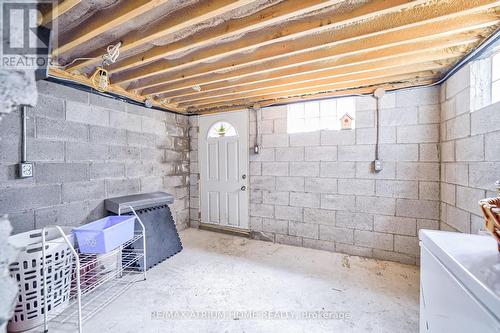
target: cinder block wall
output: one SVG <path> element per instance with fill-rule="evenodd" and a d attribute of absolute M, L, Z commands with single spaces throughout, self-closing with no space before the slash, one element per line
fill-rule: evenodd
<path fill-rule="evenodd" d="M 2 120 L 8 119 L 8 114 L 12 112 L 21 104 L 35 104 L 37 100 L 37 91 L 35 81 L 34 70 L 18 70 L 6 68 L 0 68 L 0 127 L 3 134 Z M 8 266 L 15 261 L 19 250 L 8 243 L 8 239 L 12 230 L 11 224 L 8 219 L 0 214 L 0 317 L 0 332 L 5 332 L 8 320 L 12 317 L 16 298 L 18 293 L 18 286 L 16 281 L 10 277 Z M 4 155 L 3 154 L 4 147 L 0 137 L 0 156 Z M 23 37 L 18 34 L 11 36 L 19 40 Z"/>
<path fill-rule="evenodd" d="M 14 233 L 42 227 L 48 224 L 76 225 L 103 217 L 106 213 L 103 206 L 103 198 L 152 191 L 163 190 L 175 195 L 175 202 L 171 207 L 179 229 L 187 226 L 189 213 L 188 208 L 189 142 L 187 117 L 141 107 L 53 83 L 42 81 L 37 84 L 39 93 L 37 105 L 29 115 L 28 124 L 28 160 L 35 163 L 35 178 L 17 179 L 17 164 L 21 158 L 21 117 L 19 111 L 6 115 L 0 125 L 0 214 L 8 214 L 14 229 Z"/>
<path fill-rule="evenodd" d="M 441 88 L 441 115 L 442 119 L 441 128 L 441 152 L 442 156 L 441 179 L 441 229 L 471 233 L 477 233 L 479 229 L 484 229 L 484 220 L 478 205 L 478 201 L 483 198 L 496 196 L 494 182 L 500 179 L 500 103 L 490 105 L 488 97 L 489 97 L 488 84 L 481 85 L 479 81 L 484 79 L 488 82 L 489 66 L 483 66 L 488 70 L 482 74 L 481 61 L 466 66 L 448 80 Z M 488 104 L 485 108 L 480 106 Z M 485 90 L 476 91 L 481 88 Z"/>
<path fill-rule="evenodd" d="M 439 225 L 439 186 L 440 168 L 438 148 L 439 144 L 439 88 L 435 87 L 388 94 L 383 98 L 381 114 L 381 157 L 384 161 L 384 170 L 379 173 L 372 172 L 372 162 L 375 157 L 375 99 L 371 97 L 356 97 L 356 129 L 349 131 L 324 131 L 296 134 L 287 134 L 287 106 L 265 108 L 262 113 L 262 152 L 257 155 L 250 153 L 250 189 L 251 193 L 250 228 L 260 237 L 282 243 L 416 264 L 419 251 L 417 233 L 420 228 L 438 229 Z M 196 226 L 199 221 L 199 210 L 196 117 L 191 117 L 191 225 Z M 250 146 L 255 142 L 255 120 L 252 112 L 250 126 Z"/>
<path fill-rule="evenodd" d="M 261 128 L 262 151 L 257 156 L 250 151 L 250 225 L 256 237 L 282 243 L 410 263 L 418 262 L 418 229 L 426 228 L 476 233 L 484 225 L 476 201 L 495 194 L 494 185 L 500 173 L 500 103 L 478 108 L 478 96 L 483 98 L 487 92 L 477 90 L 477 78 L 469 64 L 440 87 L 416 89 L 386 95 L 382 103 L 381 120 L 381 157 L 384 162 L 384 172 L 374 173 L 371 165 L 375 151 L 375 98 L 356 97 L 356 129 L 351 131 L 325 131 L 297 134 L 287 134 L 286 106 L 266 108 L 262 113 Z M 199 222 L 198 159 L 198 117 L 187 117 L 140 107 L 48 82 L 39 82 L 39 102 L 28 118 L 28 160 L 35 162 L 35 178 L 20 179 L 15 176 L 20 156 L 21 120 L 19 111 L 6 115 L 0 125 L 0 214 L 9 214 L 15 233 L 52 223 L 75 225 L 105 216 L 102 201 L 107 197 L 149 191 L 164 190 L 174 194 L 177 202 L 172 206 L 178 226 L 183 229 L 189 221 L 194 228 Z M 250 116 L 250 147 L 256 142 L 254 112 Z"/>
<path fill-rule="evenodd" d="M 199 227 L 200 219 L 200 202 L 199 181 L 198 146 L 198 116 L 189 116 L 189 128 L 190 150 L 190 162 L 189 166 L 190 170 L 189 184 L 190 182 L 189 195 L 189 226 L 195 228 Z"/>

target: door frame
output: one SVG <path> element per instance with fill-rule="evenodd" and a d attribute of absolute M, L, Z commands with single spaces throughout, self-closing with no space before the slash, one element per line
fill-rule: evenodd
<path fill-rule="evenodd" d="M 249 122 L 249 112 L 246 108 L 242 110 L 230 111 L 221 113 L 202 115 L 199 116 L 198 123 L 199 132 L 198 133 L 198 152 L 199 196 L 200 203 L 199 207 L 200 215 L 200 229 L 219 231 L 245 236 L 250 236 L 250 203 L 249 180 L 250 149 L 249 144 L 250 129 Z M 246 136 L 239 135 L 238 128 L 236 128 L 240 140 L 244 139 L 246 142 L 246 188 L 246 206 L 247 208 L 245 213 L 246 217 L 246 226 L 228 226 L 219 224 L 207 223 L 203 222 L 204 213 L 203 210 L 203 200 L 208 200 L 204 194 L 201 164 L 202 166 L 202 149 L 206 148 L 201 140 L 204 138 L 206 143 L 208 132 L 214 123 L 221 121 L 226 121 L 232 124 L 233 122 L 227 120 L 226 116 L 229 114 L 236 114 L 236 113 L 244 115 L 245 120 L 243 124 L 246 130 Z M 201 129 L 201 119 L 210 119 L 209 124 L 203 132 Z"/>

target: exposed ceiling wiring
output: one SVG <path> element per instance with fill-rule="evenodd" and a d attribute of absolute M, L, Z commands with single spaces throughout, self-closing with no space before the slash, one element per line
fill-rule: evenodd
<path fill-rule="evenodd" d="M 122 46 L 122 42 L 118 42 L 117 44 L 111 45 L 108 46 L 105 54 L 102 55 L 102 66 L 108 65 L 112 64 L 116 62 L 120 54 L 120 47 Z M 56 68 L 65 69 L 70 66 L 74 64 L 75 62 L 83 60 L 90 60 L 94 58 L 84 57 L 80 57 L 74 59 L 70 62 L 64 65 L 59 65 L 52 63 L 51 66 Z"/>

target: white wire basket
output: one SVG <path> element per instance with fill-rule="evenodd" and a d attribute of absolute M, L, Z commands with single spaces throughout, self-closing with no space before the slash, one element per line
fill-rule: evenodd
<path fill-rule="evenodd" d="M 16 261 L 9 266 L 10 275 L 16 280 L 19 288 L 18 298 L 13 317 L 9 321 L 7 328 L 9 332 L 18 332 L 31 329 L 44 323 L 44 297 L 42 264 L 43 260 L 42 247 L 42 228 L 14 235 L 9 238 L 9 243 L 21 250 Z M 45 234 L 46 238 L 45 253 L 45 260 L 47 267 L 47 287 L 48 291 L 47 308 L 49 313 L 67 305 L 69 301 L 72 276 L 73 263 L 70 246 L 62 241 L 60 233 L 54 230 L 47 230 Z M 68 236 L 70 240 L 71 242 L 73 237 Z"/>

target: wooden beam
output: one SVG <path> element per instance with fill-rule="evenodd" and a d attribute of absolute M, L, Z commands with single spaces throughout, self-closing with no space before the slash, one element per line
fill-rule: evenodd
<path fill-rule="evenodd" d="M 122 54 L 128 51 L 167 35 L 177 32 L 185 28 L 190 27 L 230 11 L 252 3 L 255 0 L 209 0 L 200 3 L 181 15 L 168 15 L 163 22 L 145 31 L 139 31 L 125 36 L 122 41 L 123 45 L 120 50 Z M 68 71 L 74 71 L 84 67 L 98 63 L 101 59 L 102 50 L 98 50 L 89 54 L 83 55 L 80 57 L 91 57 L 92 59 L 78 63 L 67 68 Z"/>
<path fill-rule="evenodd" d="M 389 80 L 389 82 L 374 84 L 367 87 L 359 88 L 352 88 L 329 92 L 320 92 L 315 94 L 292 97 L 286 96 L 262 101 L 260 105 L 264 107 L 274 105 L 278 103 L 284 104 L 314 100 L 318 100 L 332 98 L 339 98 L 349 96 L 368 95 L 372 95 L 377 88 L 383 88 L 388 92 L 399 89 L 420 87 L 424 85 L 429 85 L 434 83 L 440 78 L 433 74 L 432 76 L 423 78 L 417 78 L 411 81 Z"/>
<path fill-rule="evenodd" d="M 364 86 L 366 81 L 382 78 L 392 77 L 402 75 L 406 75 L 407 80 L 410 79 L 409 74 L 437 70 L 442 70 L 445 66 L 449 66 L 449 63 L 444 64 L 433 62 L 427 62 L 425 63 L 415 63 L 410 66 L 404 64 L 392 68 L 374 69 L 365 72 L 343 75 L 340 77 L 326 77 L 311 81 L 299 82 L 273 87 L 258 89 L 254 91 L 231 94 L 224 96 L 207 98 L 199 101 L 183 103 L 176 105 L 181 108 L 185 108 L 192 106 L 199 108 L 206 104 L 223 103 L 234 99 L 255 98 L 264 95 L 287 92 L 300 91 L 314 91 L 318 89 L 323 89 L 328 86 L 328 90 L 333 90 L 337 85 L 341 89 L 360 86 Z"/>
<path fill-rule="evenodd" d="M 384 83 L 373 86 L 361 88 L 355 88 L 330 92 L 322 92 L 310 95 L 304 95 L 296 97 L 284 97 L 261 100 L 258 102 L 261 107 L 266 108 L 274 105 L 287 104 L 301 102 L 305 102 L 313 100 L 320 100 L 330 98 L 335 98 L 347 96 L 353 96 L 369 95 L 373 94 L 374 90 L 379 87 L 383 88 L 388 92 L 400 89 L 424 86 L 434 83 L 438 79 L 434 76 L 427 78 L 419 78 L 411 82 L 400 82 Z M 241 110 L 243 108 L 248 108 L 258 101 L 246 101 L 240 104 L 235 103 L 227 106 L 220 106 L 216 108 L 208 109 L 202 109 L 196 110 L 195 114 L 211 114 L 237 110 Z M 263 112 L 266 112 L 264 108 Z"/>
<path fill-rule="evenodd" d="M 366 93 L 372 92 L 378 87 L 383 87 L 392 84 L 405 84 L 408 86 L 414 86 L 419 85 L 424 81 L 428 83 L 436 82 L 440 76 L 431 70 L 426 72 L 411 73 L 390 77 L 383 77 L 372 79 L 368 79 L 364 81 L 362 86 L 356 85 L 356 83 L 340 84 L 336 84 L 329 86 L 325 86 L 315 89 L 308 88 L 301 90 L 279 92 L 267 95 L 261 95 L 257 97 L 236 99 L 219 103 L 208 104 L 195 108 L 196 113 L 202 113 L 208 111 L 215 111 L 221 108 L 230 108 L 234 107 L 239 108 L 252 106 L 256 102 L 262 105 L 266 105 L 279 103 L 283 103 L 291 98 L 296 98 L 304 101 L 308 96 L 311 99 L 317 99 L 329 96 L 333 93 L 337 93 L 337 96 L 343 96 L 355 93 L 361 89 L 365 89 Z M 414 78 L 410 82 L 408 78 Z"/>
<path fill-rule="evenodd" d="M 55 68 L 49 68 L 49 74 L 50 76 L 78 83 L 93 88 L 93 86 L 89 78 L 81 74 L 75 74 L 69 73 L 63 70 Z M 141 103 L 145 103 L 145 97 L 140 95 L 135 94 L 127 91 L 120 87 L 116 86 L 110 85 L 108 89 L 109 92 L 134 100 Z M 153 105 L 166 110 L 173 111 L 180 113 L 186 113 L 185 109 L 178 108 L 177 106 L 165 103 L 163 104 L 157 101 L 158 100 L 153 100 Z"/>
<path fill-rule="evenodd" d="M 416 68 L 424 67 L 422 70 L 438 70 L 449 66 L 450 63 L 456 63 L 460 59 L 457 54 L 453 55 L 449 54 L 447 58 L 440 56 L 436 56 L 437 59 L 424 62 L 425 58 L 420 61 L 414 59 L 407 61 L 403 60 L 396 63 L 378 67 L 370 67 L 370 69 L 349 72 L 342 74 L 319 77 L 315 79 L 295 81 L 273 85 L 263 86 L 259 88 L 245 90 L 238 92 L 230 93 L 188 101 L 183 101 L 179 103 L 175 101 L 170 101 L 170 103 L 181 108 L 213 102 L 228 100 L 249 94 L 259 94 L 276 90 L 287 89 L 291 87 L 307 87 L 319 85 L 325 82 L 330 83 L 338 82 L 351 81 L 350 77 L 356 77 L 357 82 L 363 80 L 366 75 L 372 75 L 372 73 L 381 73 L 382 70 L 384 74 L 396 72 L 401 72 L 404 67 L 408 71 L 412 71 Z"/>
<path fill-rule="evenodd" d="M 280 42 L 290 42 L 291 38 L 296 39 L 314 33 L 326 32 L 334 28 L 361 20 L 366 20 L 376 15 L 380 15 L 410 7 L 426 2 L 428 0 L 419 0 L 415 1 L 407 0 L 389 0 L 385 1 L 376 1 L 365 4 L 346 13 L 344 12 L 332 10 L 332 14 L 321 20 L 315 19 L 300 20 L 287 26 L 278 32 L 276 29 L 261 30 L 261 33 L 250 36 L 246 36 L 233 42 L 218 45 L 198 53 L 184 57 L 176 61 L 161 60 L 149 65 L 137 68 L 122 74 L 115 75 L 114 80 L 117 84 L 121 84 L 132 81 L 171 71 L 171 70 L 183 68 L 222 57 L 226 57 L 240 53 Z M 147 85 L 140 84 L 138 87 L 146 87 Z"/>
<path fill-rule="evenodd" d="M 252 30 L 260 29 L 285 20 L 330 6 L 344 0 L 290 0 L 279 3 L 248 16 L 243 17 L 230 20 L 222 24 L 200 32 L 191 36 L 163 46 L 157 46 L 147 51 L 124 59 L 109 67 L 109 73 L 114 73 L 129 69 L 133 67 L 140 66 L 150 62 L 192 49 L 212 45 L 219 40 L 248 32 Z"/>
<path fill-rule="evenodd" d="M 460 33 L 497 25 L 499 21 L 496 15 L 476 14 L 456 18 L 445 19 L 440 21 L 428 23 L 418 26 L 411 25 L 376 35 L 361 36 L 357 38 L 337 41 L 327 44 L 322 47 L 304 51 L 293 55 L 278 57 L 270 60 L 253 62 L 236 66 L 224 67 L 206 73 L 189 75 L 185 78 L 178 79 L 170 77 L 157 85 L 144 89 L 142 94 L 160 94 L 174 91 L 180 89 L 186 89 L 199 84 L 202 88 L 207 84 L 232 80 L 247 76 L 269 72 L 301 65 L 305 65 L 324 60 L 331 59 L 341 56 L 351 56 L 368 51 L 377 51 L 390 47 L 401 46 L 401 48 L 411 48 L 413 43 L 441 38 Z"/>
<path fill-rule="evenodd" d="M 323 48 L 303 52 L 285 57 L 281 57 L 262 62 L 251 63 L 247 65 L 224 67 L 207 73 L 189 75 L 186 79 L 171 79 L 142 91 L 146 94 L 157 94 L 190 87 L 225 80 L 230 80 L 255 73 L 272 71 L 278 69 L 321 60 L 327 58 L 342 55 L 352 55 L 367 50 L 374 50 L 390 46 L 406 44 L 410 41 L 426 40 L 466 31 L 484 28 L 498 24 L 498 18 L 493 15 L 477 14 L 455 19 L 445 20 L 441 22 L 431 23 L 421 27 L 412 27 L 403 31 L 394 31 L 375 36 L 353 40 L 344 41 L 327 45 Z"/>
<path fill-rule="evenodd" d="M 334 24 L 312 29 L 295 34 L 289 34 L 284 37 L 260 43 L 244 38 L 235 42 L 194 54 L 190 57 L 183 57 L 179 59 L 161 61 L 114 77 L 114 82 L 120 84 L 146 76 L 146 78 L 140 79 L 134 88 L 145 88 L 156 85 L 160 81 L 170 78 L 178 79 L 214 70 L 223 67 L 233 67 L 247 63 L 257 62 L 266 59 L 299 53 L 306 49 L 311 50 L 335 41 L 359 38 L 361 36 L 381 34 L 387 31 L 396 30 L 403 26 L 418 25 L 446 18 L 451 18 L 489 9 L 498 5 L 498 0 L 469 0 L 464 3 L 462 1 L 436 2 L 429 5 L 423 10 L 417 6 L 406 9 L 404 16 L 399 12 L 393 13 L 392 10 L 410 6 L 420 1 L 414 1 L 404 4 L 399 0 L 392 0 L 391 4 L 398 3 L 398 5 L 384 9 L 369 7 L 382 2 L 373 2 L 363 6 L 347 14 L 334 14 L 331 18 Z M 360 19 L 368 20 L 360 24 L 352 24 Z M 332 27 L 338 27 L 342 24 L 342 29 L 332 30 Z M 313 36 L 309 34 L 320 31 Z M 379 14 L 390 12 L 384 16 Z M 221 53 L 221 47 L 226 51 Z M 243 51 L 250 51 L 252 52 L 240 53 Z"/>
<path fill-rule="evenodd" d="M 72 30 L 72 39 L 60 45 L 60 47 L 53 50 L 53 56 L 57 56 L 79 46 L 105 32 L 131 20 L 138 16 L 156 8 L 166 3 L 171 0 L 136 0 L 121 2 L 117 9 L 114 7 L 94 15 L 77 29 L 74 33 Z"/>
<path fill-rule="evenodd" d="M 229 79 L 232 88 L 263 82 L 267 82 L 282 78 L 289 78 L 293 79 L 297 75 L 318 73 L 335 68 L 339 68 L 385 60 L 403 56 L 411 56 L 418 53 L 437 50 L 457 46 L 478 43 L 481 39 L 477 37 L 471 31 L 471 36 L 463 35 L 462 34 L 416 42 L 410 41 L 406 44 L 399 45 L 393 47 L 389 46 L 382 49 L 373 51 L 367 50 L 361 53 L 345 56 L 337 56 L 294 66 L 263 72 L 258 72 Z M 179 89 L 160 94 L 162 98 L 170 98 L 174 103 L 178 97 L 202 96 L 203 94 L 216 93 L 228 87 L 228 79 L 200 85 L 201 92 L 194 91 L 191 87 Z"/>
<path fill-rule="evenodd" d="M 401 54 L 394 54 L 383 59 L 371 58 L 367 60 L 358 62 L 352 62 L 347 65 L 325 67 L 319 70 L 299 73 L 293 75 L 283 76 L 267 80 L 243 84 L 238 84 L 232 81 L 230 86 L 225 88 L 200 92 L 170 99 L 170 103 L 174 104 L 199 101 L 208 98 L 224 96 L 237 93 L 253 91 L 264 88 L 275 87 L 292 83 L 304 82 L 308 82 L 326 77 L 335 77 L 350 74 L 367 72 L 376 69 L 386 68 L 387 69 L 403 65 L 411 65 L 425 62 L 442 60 L 457 57 L 464 54 L 464 51 L 472 47 L 473 43 L 469 39 L 468 43 L 456 44 L 451 46 L 462 45 L 461 49 L 456 47 L 448 49 L 449 46 L 436 46 L 432 48 L 421 47 L 418 51 L 408 52 Z"/>
<path fill-rule="evenodd" d="M 68 11 L 81 2 L 81 0 L 65 0 L 52 7 L 52 10 L 51 10 L 43 15 L 42 20 L 40 25 L 45 26 L 55 20 L 60 16 L 67 12 Z"/>

